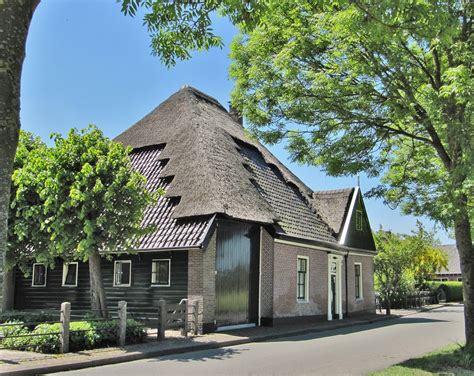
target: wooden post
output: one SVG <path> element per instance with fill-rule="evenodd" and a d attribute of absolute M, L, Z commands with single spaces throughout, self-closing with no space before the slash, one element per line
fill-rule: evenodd
<path fill-rule="evenodd" d="M 167 322 L 166 302 L 163 300 L 159 300 L 159 309 L 158 326 L 157 337 L 158 335 L 158 340 L 164 340 L 165 338 L 166 320 Z"/>
<path fill-rule="evenodd" d="M 185 307 L 185 315 L 184 326 L 184 330 L 182 331 L 182 335 L 186 337 L 187 337 L 189 329 L 189 301 L 186 300 L 184 305 Z"/>
<path fill-rule="evenodd" d="M 202 335 L 202 325 L 200 311 L 200 300 L 196 300 L 195 303 L 195 327 L 195 335 Z"/>
<path fill-rule="evenodd" d="M 61 305 L 60 320 L 61 326 L 60 335 L 61 347 L 60 349 L 61 353 L 65 353 L 69 352 L 70 327 L 70 318 L 71 304 L 68 302 L 63 302 Z"/>
<path fill-rule="evenodd" d="M 125 346 L 126 342 L 126 336 L 127 314 L 127 302 L 122 300 L 118 302 L 118 345 L 121 347 Z"/>

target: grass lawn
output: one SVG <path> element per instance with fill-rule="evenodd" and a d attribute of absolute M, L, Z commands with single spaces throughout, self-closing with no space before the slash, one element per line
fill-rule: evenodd
<path fill-rule="evenodd" d="M 459 345 L 451 345 L 430 353 L 418 358 L 410 359 L 402 363 L 371 374 L 373 376 L 393 376 L 398 375 L 405 376 L 444 375 L 442 376 L 455 375 L 474 375 L 474 356 L 468 354 L 463 352 L 463 348 Z"/>

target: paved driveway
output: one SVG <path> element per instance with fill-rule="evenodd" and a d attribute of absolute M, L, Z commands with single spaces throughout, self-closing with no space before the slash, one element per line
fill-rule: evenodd
<path fill-rule="evenodd" d="M 463 341 L 463 309 L 461 305 L 445 307 L 401 318 L 373 324 L 294 337 L 283 338 L 275 340 L 217 349 L 149 359 L 64 373 L 70 375 L 160 375 L 316 375 L 362 375 L 422 354 L 451 343 Z"/>

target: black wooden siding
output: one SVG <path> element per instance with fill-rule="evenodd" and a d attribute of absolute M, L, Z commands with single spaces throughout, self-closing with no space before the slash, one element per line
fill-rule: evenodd
<path fill-rule="evenodd" d="M 363 201 L 360 196 L 357 199 L 350 221 L 347 235 L 345 245 L 351 247 L 375 251 L 375 245 L 370 225 L 366 211 Z M 356 211 L 359 210 L 362 212 L 362 230 L 357 230 L 356 225 Z"/>
<path fill-rule="evenodd" d="M 170 303 L 179 303 L 181 299 L 187 298 L 187 251 L 176 251 L 174 252 L 165 252 L 143 253 L 132 255 L 125 255 L 115 258 L 111 261 L 102 259 L 102 270 L 108 308 L 112 310 L 116 308 L 119 300 L 127 301 L 129 311 L 133 313 L 148 313 L 155 312 L 159 300 L 163 299 Z M 66 301 L 70 302 L 73 311 L 90 309 L 89 284 L 89 272 L 87 263 L 79 263 L 78 287 L 62 287 L 62 261 L 58 260 L 54 269 L 48 269 L 46 287 L 31 287 L 32 276 L 24 277 L 22 273 L 17 270 L 16 277 L 15 309 L 36 309 L 59 308 L 61 303 Z M 170 287 L 151 286 L 152 259 L 167 259 L 171 259 L 171 280 Z M 132 260 L 131 287 L 113 287 L 113 280 L 114 260 Z"/>

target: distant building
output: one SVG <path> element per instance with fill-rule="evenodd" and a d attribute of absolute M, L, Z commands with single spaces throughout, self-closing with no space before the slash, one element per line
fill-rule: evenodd
<path fill-rule="evenodd" d="M 439 281 L 462 281 L 462 278 L 460 264 L 459 254 L 455 244 L 451 244 L 449 245 L 442 245 L 440 248 L 448 254 L 448 264 L 446 269 L 444 268 L 437 274 L 434 280 Z"/>

